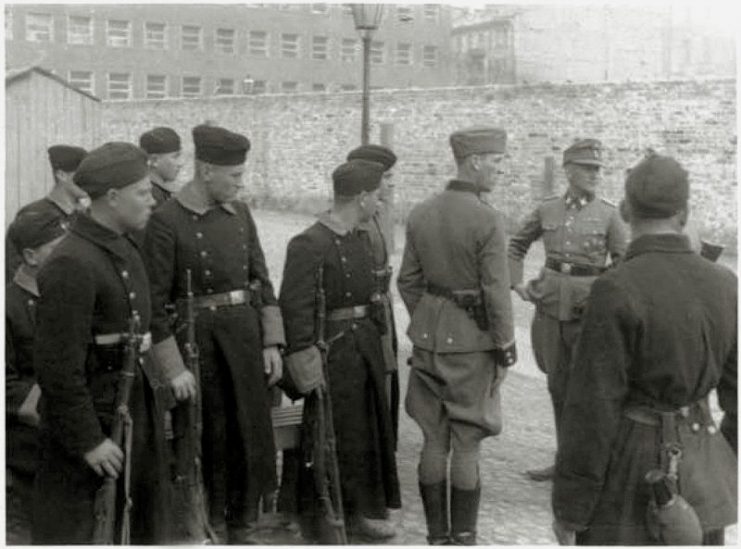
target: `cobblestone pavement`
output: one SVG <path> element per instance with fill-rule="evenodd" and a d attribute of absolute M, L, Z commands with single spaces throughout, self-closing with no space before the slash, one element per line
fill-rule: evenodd
<path fill-rule="evenodd" d="M 557 543 L 551 531 L 550 483 L 537 483 L 529 480 L 522 474 L 528 469 L 549 465 L 554 458 L 555 440 L 552 413 L 544 376 L 537 370 L 530 345 L 529 325 L 533 310 L 530 305 L 514 298 L 516 328 L 519 362 L 510 372 L 502 387 L 503 432 L 499 436 L 486 439 L 483 444 L 481 457 L 482 501 L 479 515 L 478 544 L 519 545 L 547 545 Z M 398 469 L 402 492 L 402 509 L 390 512 L 397 527 L 397 535 L 386 543 L 397 545 L 425 545 L 426 528 L 417 487 L 416 467 L 422 443 L 421 432 L 409 416 L 402 412 L 400 422 L 400 441 L 397 457 Z M 257 210 L 255 216 L 273 281 L 278 290 L 288 239 L 313 223 L 312 217 Z M 303 542 L 296 529 L 288 530 L 279 516 L 265 516 L 261 539 L 265 544 L 295 544 Z M 408 324 L 408 316 L 397 294 L 395 309 L 401 346 L 400 357 L 400 379 L 404 396 L 409 369 L 405 363 L 412 346 L 403 333 Z M 535 247 L 529 256 L 525 268 L 526 276 L 535 276 L 543 263 L 542 248 Z M 396 249 L 392 262 L 397 273 L 403 242 L 403 230 L 397 226 Z M 726 544 L 736 545 L 737 527 L 727 529 Z M 369 540 L 356 539 L 351 542 L 369 544 Z"/>

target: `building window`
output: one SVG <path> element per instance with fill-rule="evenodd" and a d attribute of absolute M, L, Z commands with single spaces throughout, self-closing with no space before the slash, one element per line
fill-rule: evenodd
<path fill-rule="evenodd" d="M 26 16 L 26 40 L 32 42 L 50 42 L 54 40 L 53 25 L 53 16 L 49 14 L 27 13 Z"/>
<path fill-rule="evenodd" d="M 215 95 L 234 95 L 235 91 L 235 83 L 234 79 L 227 79 L 223 78 L 217 80 L 217 85 L 215 91 Z"/>
<path fill-rule="evenodd" d="M 183 25 L 181 29 L 181 50 L 202 50 L 202 31 L 201 26 Z"/>
<path fill-rule="evenodd" d="M 344 62 L 355 62 L 357 58 L 358 54 L 358 40 L 352 39 L 343 38 L 341 44 L 340 58 Z"/>
<path fill-rule="evenodd" d="M 328 37 L 324 36 L 314 36 L 312 39 L 312 58 L 318 60 L 324 60 L 328 59 L 329 43 Z"/>
<path fill-rule="evenodd" d="M 267 57 L 268 55 L 268 34 L 264 31 L 250 31 L 249 33 L 248 48 L 249 54 L 254 56 Z"/>
<path fill-rule="evenodd" d="M 409 5 L 396 5 L 396 15 L 398 20 L 404 22 L 413 20 L 413 6 Z"/>
<path fill-rule="evenodd" d="M 340 89 L 342 90 L 340 91 L 353 91 L 357 89 L 355 85 L 351 84 L 343 84 Z"/>
<path fill-rule="evenodd" d="M 436 21 L 439 19 L 440 9 L 440 5 L 436 4 L 425 4 L 423 10 L 424 15 L 425 19 L 428 19 Z"/>
<path fill-rule="evenodd" d="M 68 82 L 73 86 L 80 90 L 94 95 L 94 75 L 92 71 L 81 71 L 71 70 L 68 75 Z"/>
<path fill-rule="evenodd" d="M 182 96 L 187 98 L 192 97 L 201 97 L 201 77 L 185 76 L 182 80 Z"/>
<path fill-rule="evenodd" d="M 281 36 L 281 56 L 285 58 L 299 58 L 299 34 L 289 34 L 283 33 Z"/>
<path fill-rule="evenodd" d="M 384 63 L 384 42 L 378 41 L 372 41 L 370 48 L 370 59 L 371 63 L 376 64 L 380 64 Z"/>
<path fill-rule="evenodd" d="M 216 51 L 227 54 L 231 54 L 235 53 L 235 29 L 217 29 L 215 45 Z"/>
<path fill-rule="evenodd" d="M 147 49 L 158 49 L 162 50 L 167 49 L 167 28 L 164 23 L 146 22 L 144 30 L 144 44 Z"/>
<path fill-rule="evenodd" d="M 132 87 L 131 82 L 131 75 L 128 73 L 108 73 L 108 99 L 117 100 L 127 100 L 131 98 Z"/>
<path fill-rule="evenodd" d="M 312 84 L 312 91 L 315 92 L 324 92 L 328 89 L 327 88 L 326 84 L 320 83 L 316 83 Z"/>
<path fill-rule="evenodd" d="M 68 18 L 67 41 L 69 44 L 84 45 L 93 45 L 93 26 L 91 17 L 79 16 L 71 16 Z"/>
<path fill-rule="evenodd" d="M 396 65 L 412 65 L 412 49 L 411 44 L 407 43 L 398 43 L 396 51 Z"/>
<path fill-rule="evenodd" d="M 315 14 L 324 14 L 328 13 L 328 5 L 325 3 L 314 3 L 316 4 L 311 4 L 311 12 Z"/>
<path fill-rule="evenodd" d="M 167 97 L 167 77 L 164 75 L 147 75 L 146 84 L 146 99 L 161 99 Z"/>
<path fill-rule="evenodd" d="M 262 94 L 266 93 L 267 89 L 267 82 L 264 80 L 254 80 L 252 87 L 252 94 Z"/>
<path fill-rule="evenodd" d="M 494 29 L 494 47 L 498 49 L 502 49 L 507 47 L 508 43 L 508 36 L 507 29 Z"/>
<path fill-rule="evenodd" d="M 106 33 L 107 39 L 107 45 L 113 47 L 130 47 L 131 43 L 131 26 L 129 21 L 121 20 L 108 20 Z"/>
<path fill-rule="evenodd" d="M 423 65 L 427 67 L 436 67 L 438 64 L 438 48 L 435 46 L 424 46 L 423 51 Z"/>
<path fill-rule="evenodd" d="M 5 17 L 5 40 L 13 40 L 13 11 L 6 7 L 4 11 Z"/>
<path fill-rule="evenodd" d="M 290 93 L 297 92 L 298 90 L 298 83 L 294 81 L 289 81 L 285 82 L 282 82 L 281 87 L 281 91 L 284 93 Z"/>

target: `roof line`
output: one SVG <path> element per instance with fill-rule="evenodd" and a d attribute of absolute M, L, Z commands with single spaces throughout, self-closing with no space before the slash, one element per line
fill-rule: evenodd
<path fill-rule="evenodd" d="M 39 66 L 31 66 L 26 68 L 11 72 L 6 77 L 6 86 L 20 79 L 30 75 L 32 72 L 36 72 L 40 74 L 56 81 L 68 88 L 89 98 L 97 102 L 101 102 L 100 98 L 74 86 L 68 81 L 50 71 Z"/>

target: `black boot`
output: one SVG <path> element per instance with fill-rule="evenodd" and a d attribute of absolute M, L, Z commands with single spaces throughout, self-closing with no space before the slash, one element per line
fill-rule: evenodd
<path fill-rule="evenodd" d="M 448 506 L 447 487 L 447 482 L 445 480 L 435 484 L 425 484 L 419 483 L 419 488 L 423 503 L 424 510 L 428 531 L 428 535 L 427 540 L 429 545 L 448 545 L 450 541 L 449 534 Z"/>
<path fill-rule="evenodd" d="M 481 489 L 479 484 L 474 490 L 463 490 L 451 485 L 451 538 L 454 545 L 476 545 L 476 528 Z"/>

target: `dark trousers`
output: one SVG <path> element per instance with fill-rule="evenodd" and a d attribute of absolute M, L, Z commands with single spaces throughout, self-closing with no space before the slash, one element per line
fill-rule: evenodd
<path fill-rule="evenodd" d="M 32 502 L 34 475 L 6 468 L 6 544 L 11 545 L 29 545 L 31 541 L 31 528 Z"/>

